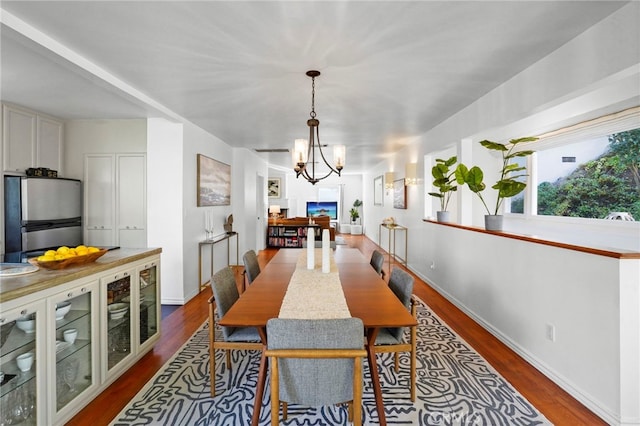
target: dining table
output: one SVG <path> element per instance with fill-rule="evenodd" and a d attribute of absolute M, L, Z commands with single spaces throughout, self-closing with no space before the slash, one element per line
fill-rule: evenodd
<path fill-rule="evenodd" d="M 390 289 L 388 285 L 375 271 L 365 256 L 356 248 L 338 246 L 335 250 L 331 250 L 332 264 L 337 270 L 339 281 L 350 316 L 360 318 L 364 324 L 367 354 L 379 423 L 386 426 L 386 419 L 374 345 L 379 329 L 390 327 L 417 327 L 416 320 Z M 285 295 L 296 269 L 308 269 L 304 259 L 308 249 L 280 249 L 264 268 L 253 282 L 219 321 L 220 326 L 235 327 L 256 327 L 261 338 L 263 349 L 260 361 L 258 381 L 251 425 L 258 425 L 267 375 L 268 363 L 264 353 L 267 348 L 266 324 L 269 319 L 279 317 Z M 315 260 L 317 266 L 318 256 L 322 257 L 322 249 L 315 249 Z M 323 274 L 321 267 L 315 266 L 311 274 Z M 302 312 L 306 306 L 300 306 Z"/>

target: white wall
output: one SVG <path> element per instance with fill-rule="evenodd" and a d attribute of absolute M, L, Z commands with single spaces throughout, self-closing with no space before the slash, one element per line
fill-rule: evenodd
<path fill-rule="evenodd" d="M 313 185 L 303 178 L 297 178 L 293 172 L 286 177 L 286 196 L 288 200 L 289 208 L 289 217 L 293 217 L 298 216 L 302 217 L 306 216 L 306 201 L 317 201 L 317 189 L 323 186 L 333 186 L 342 185 L 343 189 L 343 199 L 340 206 L 342 223 L 350 223 L 349 211 L 352 207 L 355 200 L 358 199 L 362 201 L 365 196 L 365 190 L 363 187 L 363 176 L 360 174 L 342 173 L 341 178 L 334 174 L 319 182 Z M 366 212 L 361 206 L 360 210 L 362 219 L 366 218 Z"/>
<path fill-rule="evenodd" d="M 183 152 L 183 124 L 172 123 L 163 119 L 148 119 L 147 148 L 147 234 L 149 247 L 162 247 L 161 262 L 161 301 L 165 304 L 182 304 L 186 300 L 183 276 L 184 264 L 185 260 L 183 254 L 183 210 L 180 201 L 182 197 L 182 177 L 184 173 L 182 160 Z"/>
<path fill-rule="evenodd" d="M 147 151 L 147 119 L 107 120 L 69 120 L 65 122 L 65 139 L 64 146 L 66 178 L 83 179 L 84 169 L 84 155 L 95 153 L 143 153 Z"/>
<path fill-rule="evenodd" d="M 640 313 L 640 261 L 611 259 L 422 222 L 423 216 L 433 213 L 433 200 L 425 194 L 432 190 L 429 164 L 423 163 L 455 151 L 464 164 L 478 164 L 486 170 L 498 169 L 495 160 L 477 142 L 482 139 L 501 140 L 541 133 L 636 105 L 640 99 L 640 31 L 637 21 L 640 11 L 640 3 L 632 2 L 419 138 L 417 142 L 381 163 L 363 176 L 367 235 L 376 242 L 378 225 L 385 216 L 395 216 L 398 223 L 409 227 L 409 266 L 416 273 L 595 412 L 611 424 L 640 424 Z M 505 229 L 547 238 L 598 246 L 607 242 L 615 248 L 637 247 L 638 228 L 613 229 L 613 239 L 589 223 L 576 222 L 564 227 L 533 217 L 524 222 L 520 219 L 506 217 Z M 371 190 L 374 178 L 389 171 L 396 172 L 396 179 L 404 177 L 404 165 L 410 162 L 418 162 L 418 176 L 427 176 L 417 186 L 408 188 L 408 210 L 393 209 L 390 194 L 384 196 L 384 206 L 373 206 Z M 455 222 L 482 227 L 484 210 L 477 197 L 464 188 L 455 195 Z M 545 340 L 546 323 L 554 324 L 558 334 L 555 344 Z"/>

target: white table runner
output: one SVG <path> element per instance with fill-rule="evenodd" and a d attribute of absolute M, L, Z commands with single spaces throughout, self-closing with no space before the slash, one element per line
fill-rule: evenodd
<path fill-rule="evenodd" d="M 342 288 L 337 267 L 334 260 L 333 251 L 330 252 L 330 273 L 322 273 L 322 249 L 316 247 L 314 255 L 315 265 L 313 270 L 307 269 L 307 253 L 304 249 L 298 259 L 296 267 L 290 281 L 279 312 L 279 318 L 300 319 L 326 319 L 347 318 L 351 317 Z"/>

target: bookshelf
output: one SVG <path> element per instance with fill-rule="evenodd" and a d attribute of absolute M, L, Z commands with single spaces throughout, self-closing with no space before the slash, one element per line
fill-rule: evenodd
<path fill-rule="evenodd" d="M 302 248 L 307 235 L 307 229 L 310 227 L 314 228 L 315 236 L 316 239 L 321 238 L 321 225 L 269 225 L 267 231 L 267 247 L 288 248 Z"/>

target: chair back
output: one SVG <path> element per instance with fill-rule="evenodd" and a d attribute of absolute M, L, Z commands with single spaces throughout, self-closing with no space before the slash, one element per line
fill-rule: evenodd
<path fill-rule="evenodd" d="M 243 260 L 245 271 L 249 284 L 251 284 L 255 279 L 261 271 L 258 261 L 257 256 L 254 250 L 248 250 L 243 256 Z"/>
<path fill-rule="evenodd" d="M 330 405 L 350 401 L 354 398 L 354 359 L 312 359 L 284 358 L 279 360 L 278 369 L 280 401 L 308 406 Z M 364 349 L 364 329 L 362 321 L 358 318 L 306 320 L 272 318 L 267 323 L 267 345 L 269 350 L 292 349 Z"/>
<path fill-rule="evenodd" d="M 218 318 L 222 318 L 238 299 L 239 295 L 234 275 L 232 269 L 229 267 L 225 267 L 215 273 L 211 280 L 211 285 L 216 306 Z M 231 327 L 221 327 L 225 339 L 228 339 L 235 329 Z"/>
<path fill-rule="evenodd" d="M 409 310 L 411 310 L 411 300 L 414 284 L 414 279 L 410 274 L 399 268 L 395 267 L 391 272 L 389 280 L 389 286 L 392 291 L 404 306 Z M 401 339 L 404 330 L 403 326 L 399 328 L 389 328 L 387 329 L 392 336 L 397 339 Z"/>
<path fill-rule="evenodd" d="M 382 273 L 382 269 L 384 261 L 384 256 L 378 250 L 374 250 L 372 253 L 370 263 L 371 265 L 374 269 L 379 275 Z"/>

